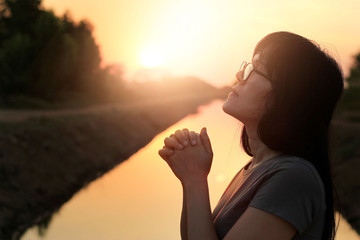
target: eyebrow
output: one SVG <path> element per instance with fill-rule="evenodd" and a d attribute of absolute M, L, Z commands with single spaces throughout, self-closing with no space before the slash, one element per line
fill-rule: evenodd
<path fill-rule="evenodd" d="M 254 63 L 259 64 L 264 66 L 264 64 L 259 60 L 254 60 L 253 59 L 252 64 L 256 64 Z"/>
<path fill-rule="evenodd" d="M 259 60 L 253 60 L 252 63 L 256 68 L 258 68 L 260 64 L 260 67 L 264 70 L 266 70 L 265 64 Z"/>

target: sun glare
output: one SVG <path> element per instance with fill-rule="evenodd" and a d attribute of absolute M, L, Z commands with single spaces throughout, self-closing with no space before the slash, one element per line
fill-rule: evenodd
<path fill-rule="evenodd" d="M 158 51 L 151 49 L 147 49 L 141 53 L 140 62 L 143 66 L 150 68 L 157 67 L 163 64 L 164 59 L 162 57 L 159 51 Z"/>

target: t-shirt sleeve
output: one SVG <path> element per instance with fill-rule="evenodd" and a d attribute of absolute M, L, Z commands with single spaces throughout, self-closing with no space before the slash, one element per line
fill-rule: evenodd
<path fill-rule="evenodd" d="M 307 229 L 321 209 L 322 198 L 324 199 L 321 179 L 315 175 L 314 171 L 317 170 L 309 168 L 309 166 L 298 164 L 291 164 L 275 171 L 259 188 L 250 203 L 249 206 L 268 212 L 277 216 L 292 224 L 300 234 Z"/>

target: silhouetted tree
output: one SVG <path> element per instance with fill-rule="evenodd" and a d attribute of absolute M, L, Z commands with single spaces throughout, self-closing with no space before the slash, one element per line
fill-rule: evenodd
<path fill-rule="evenodd" d="M 352 69 L 351 67 L 349 78 L 348 76 L 347 81 L 349 84 L 350 88 L 360 88 L 360 53 L 358 53 L 354 58 L 354 61 Z"/>
<path fill-rule="evenodd" d="M 31 37 L 32 33 L 32 29 L 29 27 L 29 23 L 35 22 L 39 17 L 42 12 L 40 9 L 41 0 L 5 0 L 5 5 L 10 13 L 11 16 L 5 17 L 4 21 L 6 21 L 8 29 L 10 35 L 14 35 L 17 32 L 28 33 Z"/>
<path fill-rule="evenodd" d="M 359 53 L 355 56 L 354 57 L 354 61 L 353 65 L 350 70 L 350 73 L 346 80 L 348 84 L 348 86 L 344 91 L 340 100 L 338 108 L 338 113 L 339 113 L 345 110 L 356 110 L 360 109 L 360 53 Z"/>
<path fill-rule="evenodd" d="M 103 96 L 109 97 L 106 92 L 101 92 L 110 88 L 105 86 L 108 82 L 110 71 L 100 68 L 101 59 L 99 48 L 92 34 L 93 28 L 89 22 L 85 21 L 74 23 L 67 14 L 59 18 L 51 11 L 41 9 L 41 0 L 0 0 L 0 94 L 3 99 L 11 95 L 23 95 L 43 99 L 49 101 L 63 101 L 75 96 L 96 97 L 96 102 Z"/>

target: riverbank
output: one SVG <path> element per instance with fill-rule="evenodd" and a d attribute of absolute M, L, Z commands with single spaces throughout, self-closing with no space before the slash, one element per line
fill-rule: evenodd
<path fill-rule="evenodd" d="M 359 204 L 360 200 L 360 181 L 359 177 L 360 161 L 360 114 L 355 111 L 349 111 L 351 118 L 344 118 L 333 120 L 331 127 L 331 154 L 332 166 L 333 180 L 336 191 L 337 199 L 334 200 L 337 202 L 337 209 L 349 223 L 358 234 L 360 234 L 360 208 Z"/>
<path fill-rule="evenodd" d="M 69 114 L 54 116 L 45 116 L 28 119 L 16 122 L 0 122 L 0 176 L 1 180 L 0 191 L 0 203 L 1 207 L 0 222 L 0 239 L 10 239 L 16 233 L 15 239 L 19 238 L 26 229 L 35 225 L 39 225 L 41 230 L 45 229 L 53 214 L 80 189 L 93 180 L 101 176 L 112 168 L 128 158 L 149 142 L 153 137 L 190 113 L 194 113 L 200 105 L 210 102 L 214 97 L 209 96 L 196 98 L 182 98 L 143 103 L 135 107 L 115 108 L 113 107 L 94 112 L 83 112 L 79 114 Z"/>

